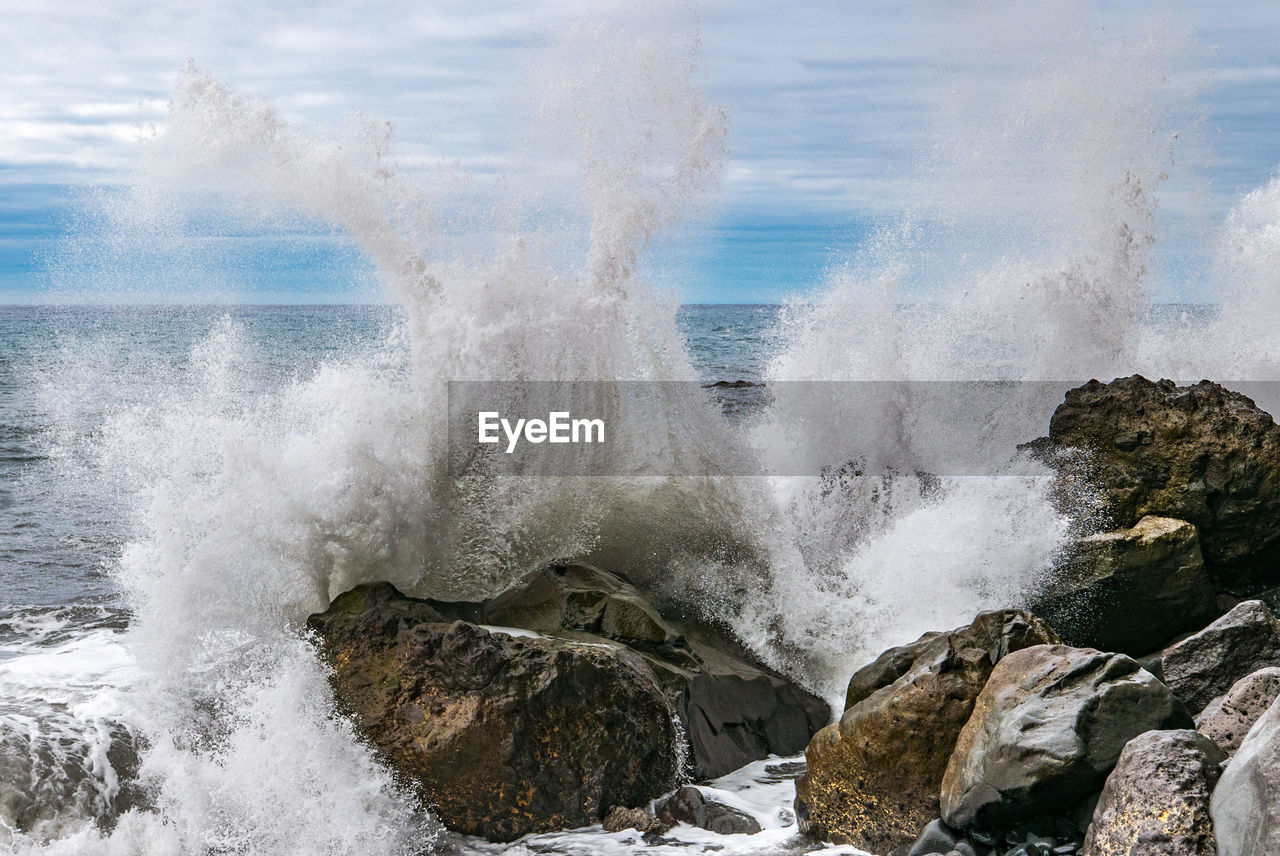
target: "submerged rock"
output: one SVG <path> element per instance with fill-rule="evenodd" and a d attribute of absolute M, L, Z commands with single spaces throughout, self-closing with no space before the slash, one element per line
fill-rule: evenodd
<path fill-rule="evenodd" d="M 1212 796 L 1211 809 L 1219 855 L 1224 856 L 1272 856 L 1280 852 L 1280 699 L 1277 699 L 1255 723 L 1226 768 Z"/>
<path fill-rule="evenodd" d="M 1141 656 L 1155 651 L 1179 633 L 1202 627 L 1217 615 L 1215 590 L 1204 567 L 1196 527 L 1184 520 L 1146 515 L 1131 528 L 1081 538 L 1055 571 L 1049 585 L 1031 602 L 1033 611 L 1050 623 L 1067 644 Z"/>
<path fill-rule="evenodd" d="M 441 615 L 481 624 L 520 628 L 564 638 L 598 642 L 608 640 L 640 652 L 675 704 L 690 745 L 691 774 L 697 779 L 715 778 L 771 755 L 788 756 L 803 751 L 813 734 L 831 721 L 831 710 L 823 700 L 762 663 L 727 634 L 705 624 L 662 615 L 635 587 L 618 577 L 588 564 L 553 564 L 527 575 L 504 593 L 481 603 L 428 602 Z"/>
<path fill-rule="evenodd" d="M 685 785 L 656 807 L 657 817 L 665 831 L 681 823 L 687 824 L 721 834 L 745 834 L 752 835 L 760 832 L 761 828 L 757 820 L 748 814 L 710 798 L 699 788 Z"/>
<path fill-rule="evenodd" d="M 1268 666 L 1242 678 L 1234 683 L 1225 695 L 1217 696 L 1196 718 L 1196 730 L 1217 744 L 1228 758 L 1235 754 L 1245 736 L 1280 693 L 1280 667 Z"/>
<path fill-rule="evenodd" d="M 1081 852 L 1083 856 L 1216 856 L 1217 851 L 1210 812 L 1210 798 L 1225 756 L 1214 742 L 1198 732 L 1187 730 L 1149 731 L 1128 742 L 1102 792 Z"/>
<path fill-rule="evenodd" d="M 1187 520 L 1199 528 L 1204 559 L 1222 587 L 1248 589 L 1280 577 L 1280 528 L 1273 524 L 1280 516 L 1280 427 L 1249 398 L 1207 381 L 1183 388 L 1166 379 L 1155 383 L 1137 375 L 1105 384 L 1095 380 L 1068 392 L 1051 419 L 1049 437 L 1054 446 L 1086 450 L 1088 457 L 1083 476 L 1104 494 L 1106 509 L 1117 526 L 1130 527 L 1149 514 Z M 1080 462 L 1066 458 L 1060 466 L 1078 472 Z"/>
<path fill-rule="evenodd" d="M 996 664 L 960 734 L 941 784 L 941 816 L 951 827 L 1002 829 L 1028 818 L 1064 812 L 1100 788 L 1129 740 L 1150 729 L 1191 727 L 1192 721 L 1182 704 L 1158 680 L 1127 656 L 1057 645 L 1040 645 L 1012 653 Z"/>
<path fill-rule="evenodd" d="M 938 636 L 920 647 L 910 666 L 888 685 L 881 687 L 845 711 L 841 721 L 818 732 L 806 751 L 808 769 L 796 786 L 796 812 L 802 831 L 817 838 L 882 853 L 914 841 L 919 830 L 939 815 L 938 795 L 942 777 L 957 738 L 994 666 L 1013 651 L 1058 640 L 1048 625 L 1023 612 L 1014 610 L 981 613 L 972 624 Z"/>
<path fill-rule="evenodd" d="M 525 834 L 595 824 L 613 806 L 643 804 L 676 786 L 682 749 L 675 709 L 643 658 L 624 647 L 537 636 L 512 637 L 460 621 L 446 624 L 429 604 L 406 598 L 388 584 L 360 587 L 337 598 L 327 612 L 311 616 L 308 624 L 319 636 L 334 671 L 332 681 L 341 706 L 353 715 L 359 728 L 396 771 L 417 786 L 422 799 L 451 830 L 508 842 Z"/>
<path fill-rule="evenodd" d="M 1244 601 L 1201 631 L 1165 649 L 1161 656 L 1161 667 L 1164 681 L 1193 712 L 1200 712 L 1215 698 L 1227 692 L 1237 680 L 1268 666 L 1280 666 L 1280 623 L 1261 601 Z"/>

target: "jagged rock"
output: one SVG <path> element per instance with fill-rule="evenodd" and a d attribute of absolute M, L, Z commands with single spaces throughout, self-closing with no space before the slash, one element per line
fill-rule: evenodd
<path fill-rule="evenodd" d="M 1228 757 L 1234 755 L 1250 728 L 1280 694 L 1280 667 L 1266 667 L 1238 680 L 1226 694 L 1215 699 L 1196 717 L 1197 730 L 1215 742 Z"/>
<path fill-rule="evenodd" d="M 881 853 L 914 841 L 919 830 L 939 815 L 938 790 L 955 741 L 993 667 L 1013 650 L 1058 640 L 1047 624 L 1022 611 L 983 612 L 969 625 L 938 636 L 922 648 L 908 670 L 846 711 L 839 722 L 820 731 L 808 745 L 806 775 L 797 781 L 796 811 L 801 830 L 814 837 Z"/>
<path fill-rule="evenodd" d="M 508 842 L 528 833 L 578 827 L 599 822 L 609 807 L 643 804 L 674 787 L 680 772 L 681 743 L 675 709 L 642 656 L 622 646 L 539 636 L 512 637 L 460 621 L 446 624 L 429 604 L 406 598 L 386 583 L 360 587 L 338 597 L 327 612 L 311 616 L 307 624 L 319 637 L 333 670 L 332 682 L 341 706 L 353 716 L 358 727 L 398 774 L 412 782 L 440 820 L 453 830 Z"/>
<path fill-rule="evenodd" d="M 1214 742 L 1194 730 L 1151 731 L 1134 738 L 1125 747 L 1103 789 L 1081 852 L 1083 856 L 1217 856 L 1210 810 L 1210 798 L 1225 756 Z"/>
<path fill-rule="evenodd" d="M 1223 856 L 1272 856 L 1280 852 L 1280 699 L 1277 699 L 1256 722 L 1227 766 L 1212 796 L 1211 811 L 1219 853 Z"/>
<path fill-rule="evenodd" d="M 1140 656 L 1158 649 L 1179 633 L 1202 627 L 1217 615 L 1215 589 L 1206 572 L 1195 526 L 1185 521 L 1148 515 L 1133 527 L 1080 539 L 1055 570 L 1047 586 L 1034 599 L 1030 608 L 1057 630 L 1067 644 Z"/>
<path fill-rule="evenodd" d="M 657 815 L 664 828 L 668 830 L 681 822 L 721 834 L 755 834 L 761 831 L 759 823 L 748 814 L 710 798 L 699 788 L 685 785 L 656 807 Z"/>
<path fill-rule="evenodd" d="M 1205 561 L 1222 586 L 1244 590 L 1276 579 L 1280 571 L 1280 528 L 1273 524 L 1280 516 L 1280 427 L 1250 399 L 1208 381 L 1182 388 L 1165 379 L 1157 383 L 1136 375 L 1104 384 L 1095 380 L 1068 392 L 1051 420 L 1049 437 L 1056 448 L 1070 447 L 1088 451 L 1083 473 L 1089 484 L 1102 490 L 1108 512 L 1118 527 L 1131 527 L 1148 514 L 1187 520 L 1198 527 Z M 1080 474 L 1080 461 L 1067 455 L 1059 468 Z"/>
<path fill-rule="evenodd" d="M 872 662 L 861 668 L 851 677 L 846 694 L 845 709 L 850 708 L 884 686 L 890 685 L 906 672 L 929 644 L 944 634 L 936 630 L 924 634 L 917 640 L 909 644 L 888 649 Z"/>
<path fill-rule="evenodd" d="M 823 700 L 763 664 L 727 634 L 706 625 L 662 615 L 636 588 L 619 577 L 588 564 L 554 564 L 528 574 L 504 593 L 482 603 L 429 601 L 430 606 L 446 617 L 482 624 L 526 629 L 562 638 L 618 642 L 641 653 L 674 701 L 690 743 L 692 774 L 697 779 L 715 778 L 771 755 L 787 756 L 802 752 L 814 733 L 831 721 L 831 710 Z"/>
<path fill-rule="evenodd" d="M 1191 717 L 1165 686 L 1128 656 L 1057 645 L 1040 645 L 1012 653 L 998 663 L 974 705 L 973 714 L 961 731 L 941 785 L 941 816 L 951 827 L 1005 828 L 1021 820 L 1064 811 L 1100 788 L 1128 740 L 1150 729 L 1192 727 Z"/>
<path fill-rule="evenodd" d="M 1243 602 L 1201 631 L 1167 648 L 1160 657 L 1164 681 L 1192 712 L 1199 712 L 1216 697 L 1225 693 L 1239 679 L 1268 666 L 1280 666 L 1280 621 L 1258 600 Z"/>

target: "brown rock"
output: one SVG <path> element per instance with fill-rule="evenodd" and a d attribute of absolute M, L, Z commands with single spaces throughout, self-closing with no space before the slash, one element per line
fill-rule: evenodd
<path fill-rule="evenodd" d="M 334 670 L 332 681 L 340 704 L 353 716 L 358 727 L 397 772 L 416 784 L 422 799 L 451 830 L 506 842 L 527 834 L 597 824 L 610 806 L 643 804 L 676 786 L 682 748 L 674 707 L 642 657 L 624 647 L 534 636 L 512 637 L 463 622 L 441 623 L 429 604 L 408 599 L 386 583 L 360 587 L 337 598 L 329 610 L 309 619 Z"/>
<path fill-rule="evenodd" d="M 821 839 L 882 853 L 914 841 L 919 830 L 939 815 L 939 787 L 957 738 L 994 666 L 1011 651 L 1058 640 L 1048 625 L 1025 613 L 1011 610 L 981 613 L 971 624 L 940 636 L 925 645 L 909 668 L 890 684 L 879 689 L 847 710 L 839 723 L 826 727 L 813 738 L 806 752 L 808 771 L 797 783 L 796 810 L 802 832 Z"/>
<path fill-rule="evenodd" d="M 1196 718 L 1197 730 L 1215 742 L 1228 757 L 1234 755 L 1249 730 L 1280 694 L 1280 667 L 1267 667 L 1254 672 L 1238 680 L 1226 694 L 1214 700 Z"/>

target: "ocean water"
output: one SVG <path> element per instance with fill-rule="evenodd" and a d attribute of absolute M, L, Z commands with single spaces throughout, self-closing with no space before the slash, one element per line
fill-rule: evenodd
<path fill-rule="evenodd" d="M 1185 37 L 1157 28 L 1135 40 L 1112 36 L 1070 4 L 996 4 L 973 21 L 961 20 L 940 49 L 1003 58 L 990 33 L 1052 34 L 1018 53 L 1039 58 L 1024 71 L 957 80 L 912 186 L 920 208 L 887 220 L 825 272 L 802 303 L 687 308 L 644 275 L 650 245 L 714 192 L 732 143 L 729 118 L 700 89 L 696 26 L 676 33 L 597 23 L 568 28 L 533 81 L 542 149 L 518 148 L 535 180 L 487 183 L 449 170 L 402 170 L 381 132 L 335 138 L 293 127 L 265 101 L 244 95 L 193 64 L 180 72 L 164 132 L 143 145 L 135 183 L 92 195 L 47 262 L 56 308 L 0 308 L 0 844 L 19 854 L 316 854 L 460 852 L 624 853 L 645 849 L 633 836 L 590 830 L 538 837 L 507 848 L 449 837 L 335 714 L 324 667 L 302 630 L 304 618 L 356 583 L 386 579 L 410 594 L 484 597 L 546 560 L 576 557 L 619 572 L 665 599 L 724 622 L 764 659 L 835 700 L 851 672 L 887 646 L 968 621 L 980 608 L 1017 606 L 1044 577 L 1063 545 L 1093 522 L 1087 494 L 1065 510 L 1052 500 L 1048 474 L 1015 454 L 981 477 L 927 477 L 870 466 L 937 445 L 924 400 L 862 400 L 860 381 L 1058 381 L 1131 375 L 1261 382 L 1280 381 L 1280 179 L 1244 194 L 1204 240 L 1193 277 L 1212 307 L 1163 306 L 1158 298 L 1183 284 L 1160 261 L 1160 196 L 1175 169 L 1178 132 L 1197 109 L 1180 86 Z M 859 461 L 867 476 L 511 478 L 477 461 L 459 474 L 448 469 L 447 381 L 700 381 L 720 398 L 672 400 L 664 426 L 612 452 L 632 461 L 759 462 L 798 461 L 816 475 Z M 228 239 L 250 236 L 254 256 L 301 222 L 330 230 L 360 259 L 386 307 L 181 307 L 212 295 L 224 303 Z M 682 830 L 663 852 L 773 853 L 817 848 L 796 839 L 787 778 L 771 759 L 714 784 L 760 818 L 765 834 L 722 839 Z M 765 394 L 802 381 L 839 382 L 861 419 L 779 407 Z M 1057 401 L 1048 395 L 1023 402 L 1020 416 L 1045 427 Z M 112 306 L 138 298 L 175 306 Z"/>

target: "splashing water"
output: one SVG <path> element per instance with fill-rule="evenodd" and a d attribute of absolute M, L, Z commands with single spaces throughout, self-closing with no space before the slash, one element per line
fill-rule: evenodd
<path fill-rule="evenodd" d="M 300 216 L 340 227 L 372 262 L 401 316 L 381 341 L 336 353 L 313 372 L 276 386 L 255 380 L 256 347 L 232 319 L 216 323 L 175 376 L 143 375 L 144 398 L 112 405 L 89 454 L 136 504 L 137 526 L 114 573 L 133 615 L 118 644 L 128 660 L 101 721 L 127 721 L 139 744 L 138 805 L 103 828 L 13 833 L 16 844 L 57 853 L 412 853 L 431 848 L 438 829 L 334 713 L 323 667 L 299 628 L 305 616 L 359 581 L 387 579 L 409 592 L 463 598 L 492 593 L 538 562 L 576 556 L 624 573 L 670 603 L 719 615 L 766 658 L 834 697 L 852 669 L 887 645 L 967 621 L 978 608 L 1017 605 L 1072 532 L 1073 522 L 1052 503 L 1046 474 L 1013 454 L 1003 477 L 703 478 L 515 479 L 477 470 L 452 479 L 444 461 L 447 380 L 696 380 L 669 300 L 641 280 L 638 264 L 650 239 L 715 183 L 728 127 L 693 84 L 696 51 L 647 34 L 593 25 L 569 32 L 541 82 L 541 116 L 562 148 L 547 159 L 548 174 L 580 195 L 575 237 L 535 222 L 546 201 L 503 197 L 493 211 L 461 215 L 399 173 L 385 127 L 362 127 L 359 142 L 314 139 L 192 65 L 181 73 L 168 132 L 149 146 L 148 179 L 107 204 L 108 265 L 127 267 L 141 246 L 183 254 L 193 231 L 179 199 L 207 201 L 211 186 L 257 229 Z M 764 373 L 774 386 L 789 381 L 1088 379 L 1132 373 L 1272 377 L 1280 345 L 1261 311 L 1272 304 L 1280 193 L 1275 183 L 1245 198 L 1223 235 L 1220 273 L 1231 299 L 1218 318 L 1171 335 L 1150 316 L 1158 192 L 1168 177 L 1180 94 L 1164 71 L 1183 51 L 1175 33 L 1133 45 L 1096 39 L 1067 3 L 1052 6 L 1061 28 L 1025 28 L 1069 36 L 1036 48 L 1044 58 L 1035 76 L 1001 93 L 952 92 L 949 130 L 929 160 L 920 212 L 832 271 L 820 298 L 784 312 L 781 349 Z M 779 407 L 740 432 L 709 407 L 679 405 L 668 412 L 673 436 L 707 436 L 703 449 L 672 448 L 657 431 L 650 445 L 622 451 L 640 461 L 752 453 L 767 462 L 796 430 Z M 815 471 L 927 445 L 916 400 L 893 400 L 856 426 L 832 423 L 801 456 Z M 1013 196 L 989 247 L 974 248 L 913 307 L 932 231 L 983 222 Z M 72 354 L 45 392 L 84 388 L 108 353 Z M 1000 8 L 958 44 L 980 43 L 1037 14 Z M 447 222 L 480 218 L 489 238 L 451 256 Z M 1046 425 L 1056 400 L 1034 402 Z"/>

